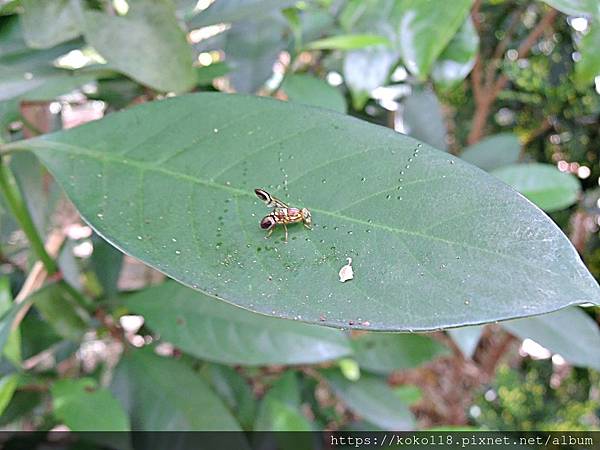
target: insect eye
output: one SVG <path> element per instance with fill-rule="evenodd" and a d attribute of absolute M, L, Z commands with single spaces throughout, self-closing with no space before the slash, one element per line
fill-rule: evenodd
<path fill-rule="evenodd" d="M 269 198 L 265 191 L 264 191 L 261 189 L 255 189 L 255 193 L 257 196 L 257 197 L 266 202 L 270 201 L 269 200 Z"/>
<path fill-rule="evenodd" d="M 268 216 L 262 219 L 260 223 L 260 227 L 263 229 L 267 229 L 271 228 L 274 224 L 274 221 L 272 217 Z"/>

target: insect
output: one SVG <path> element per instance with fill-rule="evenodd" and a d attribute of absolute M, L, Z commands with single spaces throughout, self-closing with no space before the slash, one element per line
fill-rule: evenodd
<path fill-rule="evenodd" d="M 273 232 L 277 224 L 281 224 L 285 231 L 285 240 L 287 243 L 288 235 L 287 225 L 302 222 L 306 228 L 311 229 L 312 218 L 310 211 L 306 208 L 300 208 L 290 207 L 285 203 L 270 194 L 262 189 L 256 188 L 255 193 L 258 198 L 265 202 L 267 206 L 273 208 L 272 212 L 265 216 L 260 223 L 260 227 L 269 232 L 264 238 L 268 238 Z"/>

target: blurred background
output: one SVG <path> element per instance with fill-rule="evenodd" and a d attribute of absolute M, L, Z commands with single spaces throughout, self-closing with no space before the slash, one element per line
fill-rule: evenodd
<path fill-rule="evenodd" d="M 456 0 L 451 6 L 443 0 L 235 0 L 63 0 L 0 0 L 0 142 L 9 142 L 83 124 L 134 105 L 194 91 L 214 91 L 253 94 L 327 108 L 396 130 L 465 159 L 507 182 L 544 210 L 570 239 L 594 277 L 600 280 L 600 4 L 595 0 Z M 234 344 L 220 341 L 205 349 L 201 344 L 208 336 L 180 337 L 160 317 L 167 312 L 146 308 L 135 298 L 184 296 L 158 272 L 113 248 L 88 227 L 41 164 L 31 154 L 12 157 L 8 163 L 39 234 L 56 257 L 68 289 L 47 287 L 15 331 L 4 326 L 6 341 L 0 374 L 1 429 L 251 429 L 289 430 L 401 429 L 597 430 L 600 426 L 600 340 L 598 308 L 584 308 L 531 319 L 418 335 L 352 334 L 355 354 L 344 349 L 303 361 L 292 356 L 308 352 L 318 341 L 307 341 L 286 351 L 258 347 L 251 359 L 235 356 Z M 11 298 L 31 294 L 36 281 L 30 244 L 3 198 L 0 202 L 0 314 L 11 310 Z M 212 422 L 186 416 L 202 416 L 207 403 L 189 404 L 171 375 L 175 370 L 191 388 L 191 397 L 217 403 Z M 152 347 L 157 351 L 127 365 L 115 376 L 115 367 L 125 346 Z M 124 399 L 134 396 L 136 408 L 152 410 L 157 397 L 170 399 L 162 417 L 131 413 Z M 206 318 L 190 316 L 188 326 L 207 330 Z M 146 372 L 155 374 L 162 382 L 141 381 Z M 78 310 L 77 297 L 83 297 L 84 312 Z M 93 412 L 84 404 L 103 405 Z"/>

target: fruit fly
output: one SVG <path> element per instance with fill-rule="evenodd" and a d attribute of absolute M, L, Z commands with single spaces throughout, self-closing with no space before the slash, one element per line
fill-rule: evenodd
<path fill-rule="evenodd" d="M 288 235 L 287 225 L 302 222 L 306 228 L 311 229 L 310 227 L 312 220 L 310 211 L 306 208 L 300 208 L 290 207 L 285 203 L 270 194 L 264 190 L 256 188 L 255 193 L 258 198 L 265 202 L 268 207 L 272 207 L 273 211 L 263 218 L 260 223 L 261 228 L 268 231 L 267 238 L 272 234 L 277 224 L 281 224 L 285 231 L 285 240 L 287 243 Z"/>

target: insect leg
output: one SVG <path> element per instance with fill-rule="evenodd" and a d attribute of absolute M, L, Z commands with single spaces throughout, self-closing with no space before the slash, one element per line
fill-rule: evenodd
<path fill-rule="evenodd" d="M 285 241 L 287 244 L 288 238 L 288 230 L 286 224 L 282 224 L 285 231 Z"/>
<path fill-rule="evenodd" d="M 268 232 L 266 236 L 265 235 L 265 239 L 268 239 L 272 234 L 275 228 L 276 227 L 272 227 Z"/>

